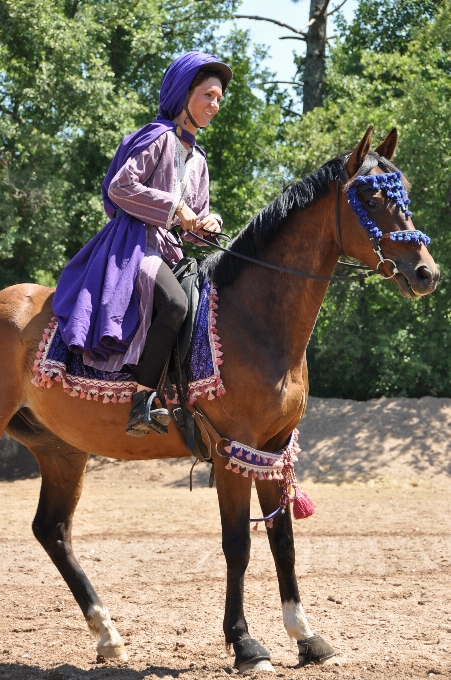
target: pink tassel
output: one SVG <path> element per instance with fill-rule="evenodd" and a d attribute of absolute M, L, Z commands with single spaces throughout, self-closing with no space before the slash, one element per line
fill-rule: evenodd
<path fill-rule="evenodd" d="M 89 400 L 87 401 L 92 400 L 92 396 L 90 392 L 88 392 L 86 396 L 86 399 Z"/>
<path fill-rule="evenodd" d="M 257 478 L 258 474 L 254 469 L 252 472 L 252 476 L 254 479 Z"/>
<path fill-rule="evenodd" d="M 38 346 L 39 351 L 43 351 L 45 348 L 45 343 L 42 341 L 41 341 Z"/>
<path fill-rule="evenodd" d="M 112 403 L 117 403 L 118 400 L 116 395 L 114 395 L 112 399 L 111 398 Z"/>
<path fill-rule="evenodd" d="M 218 314 L 217 313 L 213 311 L 212 314 L 213 319 L 214 319 L 218 318 Z"/>
<path fill-rule="evenodd" d="M 212 400 L 216 397 L 215 396 L 212 391 L 209 391 L 208 394 L 208 400 Z"/>
<path fill-rule="evenodd" d="M 104 396 L 103 403 L 109 403 L 110 401 L 110 399 L 106 393 Z"/>
<path fill-rule="evenodd" d="M 232 446 L 230 445 L 226 446 L 225 445 L 224 449 L 227 453 L 231 453 L 232 451 Z"/>
<path fill-rule="evenodd" d="M 79 395 L 81 399 L 85 399 L 86 397 L 86 393 L 85 393 L 81 391 Z"/>
<path fill-rule="evenodd" d="M 53 384 L 53 380 L 51 379 L 49 379 L 47 383 L 47 388 L 50 388 Z"/>
<path fill-rule="evenodd" d="M 36 354 L 36 357 L 39 359 L 41 359 L 43 355 L 43 352 L 42 351 L 38 351 Z"/>
<path fill-rule="evenodd" d="M 118 403 L 124 403 L 128 400 L 125 397 L 121 396 L 118 401 L 120 402 Z"/>
<path fill-rule="evenodd" d="M 248 477 L 248 469 L 245 469 L 243 473 L 242 472 L 243 477 Z"/>
<path fill-rule="evenodd" d="M 50 332 L 50 328 L 46 328 L 45 330 L 44 328 L 44 333 L 45 335 L 49 335 L 51 331 Z"/>
<path fill-rule="evenodd" d="M 238 465 L 236 467 L 232 468 L 232 470 L 234 473 L 238 473 L 238 474 L 240 473 L 240 469 Z"/>
<path fill-rule="evenodd" d="M 46 341 L 50 338 L 49 337 L 47 334 L 43 334 L 43 340 Z"/>
<path fill-rule="evenodd" d="M 95 393 L 93 397 L 93 400 L 98 401 L 99 397 L 99 394 L 97 393 Z"/>
<path fill-rule="evenodd" d="M 253 454 L 249 452 L 246 457 L 246 459 L 250 461 L 252 460 L 252 456 Z"/>
<path fill-rule="evenodd" d="M 224 395 L 226 392 L 225 388 L 222 386 L 217 389 L 217 395 L 220 396 Z"/>
<path fill-rule="evenodd" d="M 55 321 L 54 323 L 53 321 L 49 323 L 49 328 L 53 329 L 55 326 Z"/>
<path fill-rule="evenodd" d="M 310 497 L 303 491 L 296 487 L 295 495 L 295 499 L 293 505 L 293 514 L 296 519 L 300 519 L 308 517 L 315 513 L 315 507 Z"/>
<path fill-rule="evenodd" d="M 262 472 L 258 472 L 258 478 L 259 480 L 263 480 L 264 478 L 264 476 Z"/>
<path fill-rule="evenodd" d="M 258 523 L 256 523 L 253 528 L 253 531 L 257 531 L 258 529 Z"/>
<path fill-rule="evenodd" d="M 271 519 L 265 522 L 265 523 L 268 529 L 269 528 L 273 528 L 273 520 L 271 517 Z"/>
<path fill-rule="evenodd" d="M 230 459 L 228 463 L 225 467 L 225 469 L 231 470 L 233 469 L 231 464 Z"/>
<path fill-rule="evenodd" d="M 31 381 L 32 384 L 38 387 L 40 386 L 40 381 L 38 377 L 34 377 Z"/>
<path fill-rule="evenodd" d="M 222 359 L 221 360 L 220 358 L 216 360 L 216 365 L 219 366 L 223 364 L 224 363 Z"/>
<path fill-rule="evenodd" d="M 55 381 L 60 382 L 62 381 L 61 375 L 59 374 L 55 374 L 54 379 Z"/>
<path fill-rule="evenodd" d="M 219 357 L 223 356 L 223 352 L 222 351 L 218 351 L 218 349 L 215 353 L 217 357 Z"/>
<path fill-rule="evenodd" d="M 242 449 L 240 448 L 236 453 L 235 455 L 238 457 L 242 457 L 243 453 Z"/>
<path fill-rule="evenodd" d="M 69 396 L 73 397 L 77 397 L 79 396 L 78 392 L 74 389 L 69 393 Z"/>

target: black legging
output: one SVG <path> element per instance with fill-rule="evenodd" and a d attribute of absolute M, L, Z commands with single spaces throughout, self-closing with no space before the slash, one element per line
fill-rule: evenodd
<path fill-rule="evenodd" d="M 163 262 L 159 268 L 155 282 L 153 319 L 145 343 L 144 348 L 138 363 L 135 367 L 131 367 L 133 376 L 138 383 L 150 388 L 156 388 L 166 361 L 187 313 L 188 307 L 187 297 L 168 265 Z"/>

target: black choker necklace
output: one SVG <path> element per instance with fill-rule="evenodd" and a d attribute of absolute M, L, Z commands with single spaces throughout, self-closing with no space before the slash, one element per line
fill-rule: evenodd
<path fill-rule="evenodd" d="M 184 129 L 179 125 L 174 123 L 174 130 L 177 136 L 180 140 L 185 142 L 194 147 L 196 145 L 196 141 L 195 136 L 191 134 L 191 133 Z"/>

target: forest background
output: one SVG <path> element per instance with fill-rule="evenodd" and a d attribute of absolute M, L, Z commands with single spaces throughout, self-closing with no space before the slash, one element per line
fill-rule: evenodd
<path fill-rule="evenodd" d="M 158 89 L 166 65 L 183 51 L 197 48 L 215 53 L 231 65 L 235 74 L 218 117 L 200 137 L 210 165 L 212 207 L 224 216 L 226 232 L 236 234 L 251 216 L 276 196 L 290 180 L 301 178 L 337 154 L 352 148 L 371 123 L 378 141 L 396 125 L 402 138 L 395 161 L 410 179 L 415 225 L 432 237 L 431 252 L 441 268 L 441 281 L 434 295 L 414 301 L 401 298 L 395 286 L 377 281 L 330 286 L 308 350 L 311 390 L 315 396 L 366 399 L 383 396 L 451 396 L 451 292 L 450 288 L 451 138 L 451 0 L 361 0 L 351 23 L 338 10 L 335 14 L 334 39 L 328 42 L 322 104 L 303 114 L 296 113 L 293 97 L 301 98 L 305 61 L 301 47 L 293 52 L 297 84 L 289 94 L 262 65 L 266 48 L 252 46 L 249 33 L 239 29 L 239 19 L 228 35 L 219 37 L 218 27 L 239 11 L 239 0 L 23 0 L 0 0 L 0 288 L 27 280 L 54 286 L 64 265 L 105 222 L 99 186 L 121 137 L 152 119 L 157 112 Z"/>

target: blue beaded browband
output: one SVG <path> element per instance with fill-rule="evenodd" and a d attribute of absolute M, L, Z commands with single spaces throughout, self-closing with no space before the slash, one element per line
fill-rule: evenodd
<path fill-rule="evenodd" d="M 384 235 L 374 221 L 369 218 L 366 210 L 357 196 L 363 190 L 370 189 L 377 191 L 382 190 L 387 198 L 393 199 L 407 218 L 413 214 L 408 209 L 410 200 L 403 184 L 401 171 L 383 173 L 374 175 L 358 176 L 346 191 L 349 204 L 358 217 L 360 225 L 365 229 L 371 239 L 378 241 L 384 238 L 388 238 L 392 241 L 401 241 L 427 245 L 432 241 L 427 235 L 418 230 L 405 230 L 395 231 Z"/>

